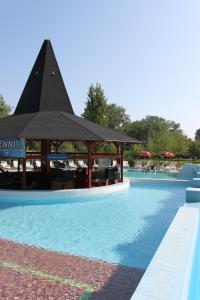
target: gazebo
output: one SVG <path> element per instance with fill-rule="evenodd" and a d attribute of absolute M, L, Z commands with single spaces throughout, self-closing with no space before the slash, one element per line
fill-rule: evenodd
<path fill-rule="evenodd" d="M 116 159 L 120 165 L 120 181 L 123 181 L 123 151 L 125 144 L 131 143 L 135 144 L 140 142 L 117 131 L 102 127 L 99 125 L 81 117 L 75 115 L 64 84 L 51 44 L 50 40 L 45 40 L 42 46 L 28 79 L 13 115 L 8 116 L 0 119 L 0 159 L 5 158 L 17 158 L 22 164 L 22 188 L 26 189 L 27 185 L 26 180 L 27 173 L 26 166 L 26 161 L 32 159 L 37 159 L 41 160 L 41 172 L 46 176 L 50 176 L 51 170 L 50 165 L 50 161 L 62 157 L 74 159 L 83 159 L 87 160 L 87 174 L 86 187 L 91 188 L 92 184 L 93 161 L 101 158 Z M 76 152 L 60 153 L 59 148 L 63 142 L 82 143 L 87 147 L 87 153 Z M 96 145 L 103 143 L 113 143 L 116 147 L 116 153 L 99 153 L 94 151 Z M 41 144 L 40 151 L 31 151 L 28 146 L 34 141 Z"/>

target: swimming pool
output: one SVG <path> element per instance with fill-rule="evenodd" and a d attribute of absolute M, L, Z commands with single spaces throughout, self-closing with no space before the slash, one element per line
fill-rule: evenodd
<path fill-rule="evenodd" d="M 172 180 L 179 179 L 178 173 L 157 172 L 151 171 L 150 172 L 148 171 L 140 170 L 128 169 L 124 171 L 124 176 L 128 178 L 142 178 L 159 179 L 170 179 Z"/>
<path fill-rule="evenodd" d="M 39 202 L 36 206 L 35 202 L 28 202 L 23 204 L 13 204 L 7 199 L 1 200 L 0 209 L 0 234 L 1 238 L 9 239 L 15 241 L 49 249 L 92 258 L 102 259 L 109 262 L 118 263 L 132 267 L 146 268 L 178 209 L 185 201 L 185 191 L 187 183 L 181 182 L 170 182 L 164 183 L 160 182 L 138 182 L 132 183 L 128 189 L 120 192 L 114 192 L 108 195 L 81 197 L 65 201 L 65 203 Z"/>

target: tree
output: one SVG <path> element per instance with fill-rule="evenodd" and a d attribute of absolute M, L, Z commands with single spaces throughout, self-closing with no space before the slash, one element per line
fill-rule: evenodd
<path fill-rule="evenodd" d="M 107 122 L 106 112 L 107 108 L 107 100 L 104 94 L 104 92 L 100 84 L 97 83 L 95 87 L 92 85 L 89 87 L 88 96 L 85 109 L 83 114 L 81 115 L 85 118 L 90 120 L 103 126 L 106 126 Z"/>
<path fill-rule="evenodd" d="M 163 152 L 165 150 L 172 150 L 168 148 L 168 146 L 170 143 L 170 137 L 166 129 L 165 128 L 161 128 L 160 131 L 151 131 L 151 133 L 149 137 L 148 136 L 148 141 L 146 145 L 146 148 L 150 151 L 154 153 L 159 154 Z"/>
<path fill-rule="evenodd" d="M 139 121 L 135 121 L 130 123 L 125 124 L 125 126 L 123 126 L 123 129 L 124 133 L 130 136 L 139 140 L 140 141 L 145 143 L 147 141 L 148 137 L 148 128 L 143 120 Z"/>
<path fill-rule="evenodd" d="M 190 140 L 189 147 L 189 153 L 190 157 L 195 158 L 200 158 L 200 141 L 196 141 Z"/>
<path fill-rule="evenodd" d="M 135 121 L 131 123 L 124 127 L 124 132 L 129 135 L 143 142 L 143 147 L 150 151 L 154 152 L 155 154 L 159 154 L 166 150 L 174 152 L 179 156 L 187 156 L 188 152 L 189 139 L 184 135 L 180 127 L 180 124 L 173 121 L 166 120 L 162 118 L 155 116 L 148 116 L 140 121 Z"/>
<path fill-rule="evenodd" d="M 195 133 L 195 141 L 200 141 L 200 129 L 197 129 Z"/>
<path fill-rule="evenodd" d="M 166 120 L 162 118 L 155 116 L 146 116 L 146 118 L 145 118 L 140 121 L 135 121 L 130 124 L 127 125 L 129 126 L 125 126 L 125 130 L 126 134 L 127 134 L 143 142 L 145 143 L 143 144 L 148 144 L 150 140 L 154 139 L 155 134 L 157 136 L 162 133 L 163 135 L 163 132 L 168 132 L 168 124 Z"/>
<path fill-rule="evenodd" d="M 133 166 L 135 162 L 135 159 L 137 159 L 137 155 L 142 149 L 143 151 L 143 145 L 139 144 L 140 145 L 130 145 L 130 146 L 125 148 L 124 155 L 124 159 L 129 161 L 130 166 Z"/>
<path fill-rule="evenodd" d="M 177 133 L 170 134 L 170 145 L 169 149 L 177 155 L 175 156 L 182 157 L 186 157 L 188 156 L 189 146 L 190 141 L 188 137 L 185 135 L 177 132 Z"/>
<path fill-rule="evenodd" d="M 183 131 L 180 127 L 180 123 L 177 123 L 173 121 L 167 121 L 168 126 L 168 130 L 172 133 L 178 133 L 183 134 Z"/>
<path fill-rule="evenodd" d="M 0 117 L 4 117 L 10 114 L 10 113 L 12 109 L 12 107 L 8 104 L 6 103 L 2 95 L 0 95 Z"/>
<path fill-rule="evenodd" d="M 118 106 L 115 104 L 110 104 L 108 105 L 107 106 L 106 115 L 107 123 L 107 127 L 113 129 L 121 129 L 126 123 L 130 123 L 130 119 L 129 115 L 126 114 L 125 108 L 121 107 L 123 106 Z"/>
<path fill-rule="evenodd" d="M 130 118 L 128 114 L 126 114 L 126 109 L 121 106 L 112 103 L 110 104 L 107 103 L 107 98 L 105 97 L 103 89 L 102 89 L 100 84 L 97 83 L 95 87 L 92 84 L 89 88 L 88 94 L 88 98 L 86 104 L 86 106 L 82 115 L 83 117 L 101 125 L 112 129 L 122 130 L 123 127 L 128 123 L 130 123 Z"/>

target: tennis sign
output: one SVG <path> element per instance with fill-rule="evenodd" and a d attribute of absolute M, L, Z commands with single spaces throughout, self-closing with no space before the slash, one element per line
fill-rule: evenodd
<path fill-rule="evenodd" d="M 26 154 L 26 146 L 25 139 L 23 138 L 1 138 L 0 136 L 0 157 L 13 158 L 24 158 Z"/>

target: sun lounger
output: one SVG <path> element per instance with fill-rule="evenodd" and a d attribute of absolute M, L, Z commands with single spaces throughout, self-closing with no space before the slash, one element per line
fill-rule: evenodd
<path fill-rule="evenodd" d="M 143 168 L 142 163 L 142 162 L 138 160 L 138 162 L 137 160 L 134 166 L 134 168 L 139 170 Z"/>
<path fill-rule="evenodd" d="M 129 164 L 128 161 L 123 161 L 123 168 L 129 168 Z"/>
<path fill-rule="evenodd" d="M 36 167 L 40 168 L 41 166 L 41 161 L 40 160 L 36 160 L 35 163 L 36 163 Z"/>
<path fill-rule="evenodd" d="M 76 169 L 77 167 L 77 166 L 74 162 L 73 160 L 69 160 L 69 161 L 68 165 L 70 169 Z"/>
<path fill-rule="evenodd" d="M 177 172 L 177 168 L 175 163 L 173 162 L 172 162 L 167 166 L 165 167 L 165 171 L 168 172 Z"/>
<path fill-rule="evenodd" d="M 78 160 L 78 166 L 82 168 L 87 168 L 87 165 L 85 164 L 83 160 Z"/>
<path fill-rule="evenodd" d="M 94 162 L 93 167 L 97 169 L 98 167 L 99 169 L 99 167 L 98 163 Z"/>
<path fill-rule="evenodd" d="M 153 169 L 153 165 L 151 160 L 149 160 L 148 162 L 147 160 L 147 163 L 144 167 L 144 169 L 149 171 Z"/>
<path fill-rule="evenodd" d="M 26 161 L 26 167 L 27 169 L 31 169 L 32 171 L 33 167 L 33 166 L 30 161 Z"/>
<path fill-rule="evenodd" d="M 13 160 L 12 165 L 13 163 L 13 169 L 16 170 L 18 169 L 18 161 L 17 160 Z M 21 168 L 21 165 L 20 166 Z"/>
<path fill-rule="evenodd" d="M 154 169 L 154 170 L 159 172 L 163 172 L 165 169 L 163 165 L 164 164 L 159 163 L 161 164 L 157 164 Z"/>
<path fill-rule="evenodd" d="M 6 170 L 10 169 L 10 165 L 8 165 L 7 161 L 1 161 L 0 164 L 2 168 Z"/>
<path fill-rule="evenodd" d="M 113 168 L 114 167 L 118 165 L 116 160 L 113 160 L 112 163 Z"/>

